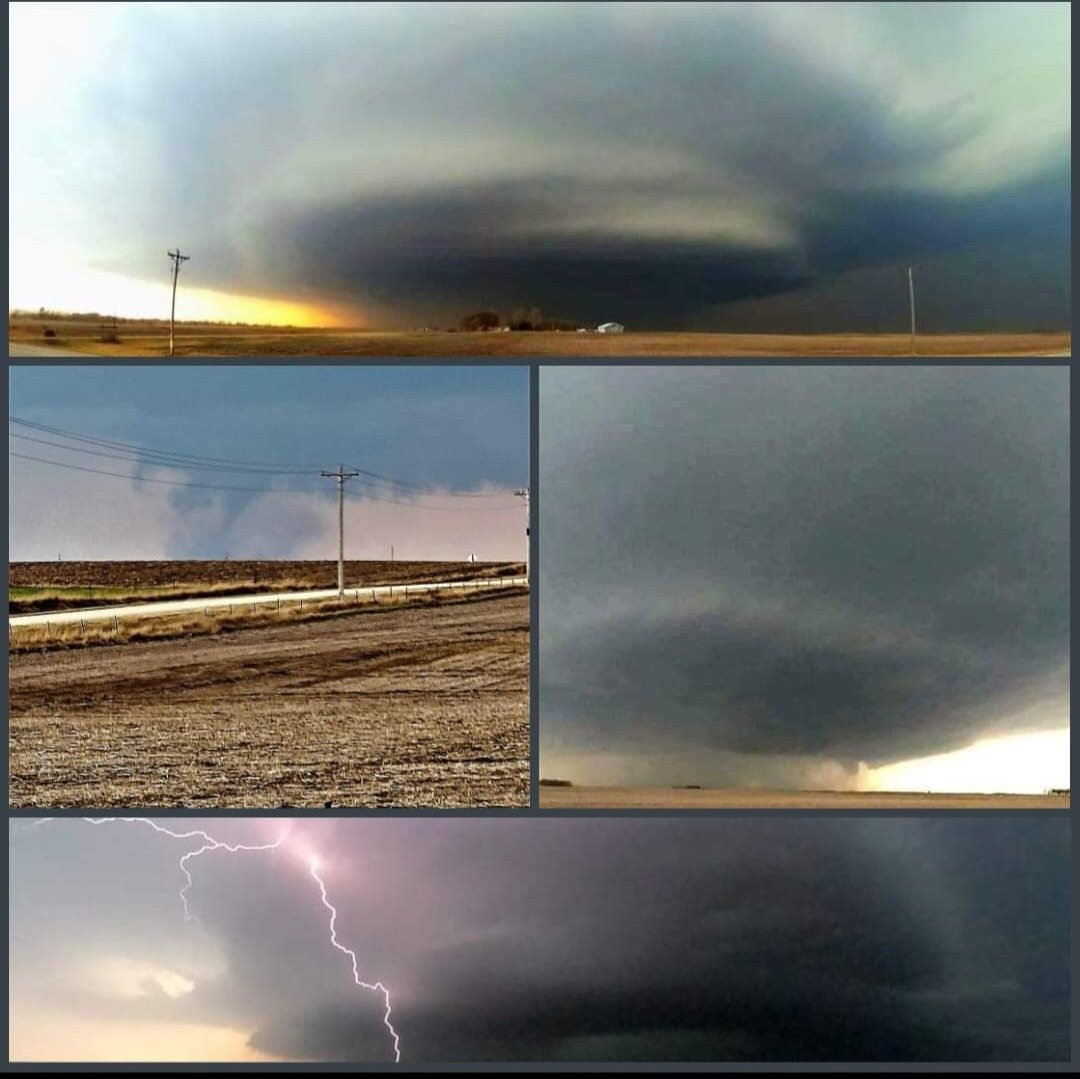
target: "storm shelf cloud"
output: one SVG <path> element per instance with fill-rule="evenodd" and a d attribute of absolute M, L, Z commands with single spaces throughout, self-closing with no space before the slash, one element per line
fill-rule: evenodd
<path fill-rule="evenodd" d="M 1068 372 L 1065 368 L 770 367 L 545 369 L 541 379 L 540 727 L 547 775 L 572 760 L 621 761 L 637 781 L 767 785 L 853 786 L 865 769 L 956 750 L 992 736 L 1067 728 L 1069 640 Z"/>
<path fill-rule="evenodd" d="M 289 298 L 367 325 L 446 324 L 479 307 L 539 306 L 552 317 L 590 321 L 612 316 L 640 329 L 896 330 L 905 328 L 904 264 L 920 265 L 924 330 L 1061 329 L 1069 326 L 1070 24 L 1067 4 L 667 4 L 215 5 L 94 6 L 61 21 L 32 3 L 12 7 L 12 279 L 25 297 L 67 258 L 84 267 L 147 281 L 164 280 L 163 246 L 180 241 L 194 252 L 188 280 L 224 293 Z"/>
<path fill-rule="evenodd" d="M 294 841 L 316 850 L 339 912 L 338 934 L 362 956 L 362 973 L 391 989 L 404 1062 L 504 1060 L 1064 1060 L 1069 1054 L 1069 823 L 1064 817 L 1005 818 L 974 819 L 580 819 L 189 822 L 235 842 L 261 842 L 286 825 Z M 197 923 L 183 923 L 178 905 L 180 845 L 129 825 L 95 828 L 70 818 L 39 827 L 14 821 L 12 843 L 11 1049 L 16 1060 L 90 1053 L 157 1056 L 188 1032 L 235 1030 L 234 1051 L 280 1059 L 381 1061 L 389 1050 L 377 998 L 351 985 L 347 960 L 327 944 L 325 916 L 302 864 L 287 853 L 206 856 L 192 864 Z M 33 1016 L 50 1015 L 59 1022 L 51 1039 L 36 1040 Z M 89 1021 L 107 1041 L 82 1040 Z"/>

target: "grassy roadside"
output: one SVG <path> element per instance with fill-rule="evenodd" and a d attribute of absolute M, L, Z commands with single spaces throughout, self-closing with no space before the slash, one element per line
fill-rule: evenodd
<path fill-rule="evenodd" d="M 213 568 L 192 575 L 190 563 L 178 563 L 165 580 L 108 579 L 110 570 L 123 569 L 123 564 L 107 564 L 101 567 L 75 562 L 58 567 L 19 562 L 12 565 L 12 582 L 9 587 L 9 615 L 31 614 L 167 600 L 179 600 L 275 592 L 303 591 L 336 588 L 336 566 L 278 563 L 256 566 L 254 573 L 215 574 Z M 377 563 L 347 563 L 346 589 L 377 587 L 389 584 L 409 585 L 452 580 L 464 580 L 523 575 L 524 566 L 516 563 L 452 563 L 445 565 L 422 563 Z M 75 575 L 75 579 L 51 578 L 44 574 L 62 569 Z M 238 571 L 245 565 L 237 563 L 233 568 Z"/>
<path fill-rule="evenodd" d="M 135 589 L 105 586 L 13 586 L 9 588 L 9 615 L 70 610 L 102 606 L 111 606 L 170 599 L 182 600 L 207 596 L 237 595 L 263 591 L 299 591 L 309 589 L 309 585 L 301 580 L 272 580 L 258 583 L 211 583 L 187 582 L 175 585 L 148 586 Z"/>
<path fill-rule="evenodd" d="M 529 593 L 525 586 L 492 587 L 479 585 L 473 588 L 420 593 L 390 597 L 311 601 L 278 609 L 268 605 L 242 613 L 231 613 L 227 610 L 123 620 L 116 629 L 111 622 L 103 621 L 83 626 L 71 624 L 50 628 L 37 625 L 9 631 L 9 655 L 31 652 L 52 651 L 231 633 L 250 628 L 299 622 L 320 621 L 362 613 L 375 615 L 382 611 L 407 607 L 443 607 Z"/>

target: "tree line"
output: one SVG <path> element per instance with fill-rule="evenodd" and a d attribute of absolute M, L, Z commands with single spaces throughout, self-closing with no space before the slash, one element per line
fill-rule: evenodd
<path fill-rule="evenodd" d="M 515 331 L 574 331 L 583 327 L 581 323 L 571 320 L 555 318 L 545 318 L 539 307 L 523 307 L 515 310 L 506 321 L 505 328 Z M 504 324 L 498 312 L 490 309 L 475 312 L 465 316 L 461 320 L 458 328 L 463 331 L 474 332 L 496 331 L 504 328 Z"/>

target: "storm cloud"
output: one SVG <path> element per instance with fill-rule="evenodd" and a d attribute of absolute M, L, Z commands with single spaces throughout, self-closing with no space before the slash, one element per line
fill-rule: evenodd
<path fill-rule="evenodd" d="M 908 368 L 759 366 L 726 368 L 545 368 L 541 378 L 540 572 L 541 724 L 544 753 L 680 756 L 713 780 L 765 782 L 782 759 L 837 763 L 848 770 L 954 750 L 983 737 L 1067 726 L 1069 637 L 1068 370 L 1048 367 Z"/>
<path fill-rule="evenodd" d="M 340 915 L 338 934 L 361 955 L 362 973 L 391 987 L 404 1062 L 525 1059 L 872 1060 L 1061 1060 L 1068 1057 L 1069 824 L 1065 817 L 995 818 L 976 819 L 566 819 L 286 822 L 294 839 L 317 851 Z M 179 844 L 133 825 L 91 826 L 69 819 L 36 828 L 17 822 L 12 842 L 12 1038 L 17 1060 L 32 1048 L 23 1019 L 33 1008 L 81 1019 L 115 1023 L 137 1047 L 141 1023 L 234 1027 L 260 1052 L 300 1059 L 384 1060 L 389 1048 L 374 994 L 359 993 L 349 983 L 347 963 L 326 941 L 325 913 L 302 866 L 288 855 L 205 856 L 194 864 L 192 902 L 201 922 L 183 924 L 177 894 Z M 284 822 L 190 822 L 235 841 L 262 842 Z M 142 986 L 101 979 L 120 956 L 155 973 Z M 170 978 L 187 980 L 187 992 L 153 990 Z M 67 1036 L 47 1048 L 77 1054 Z"/>
<path fill-rule="evenodd" d="M 527 482 L 529 429 L 528 371 L 520 367 L 327 367 L 311 366 L 113 367 L 41 367 L 31 364 L 10 368 L 11 415 L 20 420 L 75 434 L 76 438 L 11 423 L 9 474 L 9 557 L 14 561 L 66 559 L 319 558 L 337 557 L 337 502 L 333 484 L 319 473 L 343 463 L 377 475 L 356 476 L 347 486 L 345 518 L 347 558 L 397 559 L 523 560 L 525 549 L 523 509 L 512 491 Z M 187 454 L 229 462 L 203 468 Z M 243 470 L 251 462 L 266 462 L 269 474 Z M 86 437 L 107 440 L 113 447 L 78 440 Z M 115 443 L 142 448 L 127 452 Z"/>
<path fill-rule="evenodd" d="M 917 262 L 926 296 L 924 330 L 1061 328 L 1069 324 L 1069 12 L 1065 4 L 668 4 L 218 5 L 212 12 L 179 4 L 105 9 L 86 23 L 73 11 L 70 37 L 29 4 L 13 14 L 13 280 L 64 249 L 83 265 L 145 280 L 164 279 L 163 246 L 181 239 L 194 253 L 188 281 L 214 289 L 316 302 L 376 326 L 455 321 L 469 308 L 539 305 L 550 315 L 593 322 L 614 317 L 636 328 L 902 329 L 906 321 L 902 266 Z"/>

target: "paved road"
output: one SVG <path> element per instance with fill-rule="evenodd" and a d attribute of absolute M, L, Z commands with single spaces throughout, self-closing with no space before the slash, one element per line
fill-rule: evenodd
<path fill-rule="evenodd" d="M 88 357 L 92 355 L 52 346 L 31 344 L 20 342 L 9 341 L 9 354 L 11 358 L 26 357 Z"/>
<path fill-rule="evenodd" d="M 309 591 L 218 596 L 108 607 L 86 608 L 9 616 L 9 627 L 14 628 L 48 625 L 56 626 L 85 622 L 154 617 L 213 609 L 233 609 L 239 611 L 253 606 L 272 604 L 277 605 L 333 599 L 339 595 L 335 588 Z M 360 588 L 346 588 L 345 598 L 359 601 L 372 600 L 379 596 L 403 595 L 429 591 L 501 586 L 526 585 L 529 579 L 522 577 L 476 578 L 471 580 L 424 583 L 394 584 Z"/>

